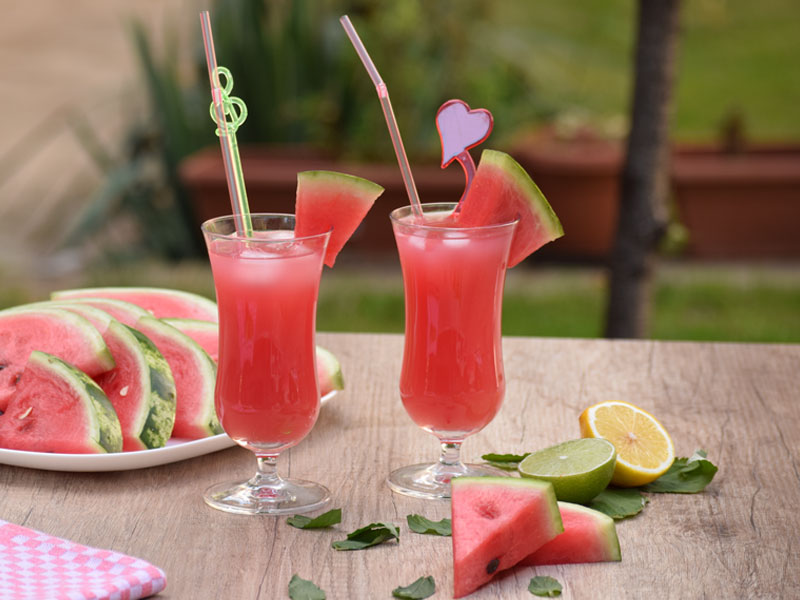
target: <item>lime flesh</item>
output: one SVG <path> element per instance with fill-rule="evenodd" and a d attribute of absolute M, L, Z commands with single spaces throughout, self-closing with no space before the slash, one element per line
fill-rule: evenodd
<path fill-rule="evenodd" d="M 548 481 L 552 483 L 558 500 L 582 504 L 588 502 L 607 487 L 614 472 L 616 460 L 616 452 L 613 444 L 602 438 L 585 438 L 568 441 L 552 446 L 531 454 L 520 463 L 518 469 L 522 476 Z"/>

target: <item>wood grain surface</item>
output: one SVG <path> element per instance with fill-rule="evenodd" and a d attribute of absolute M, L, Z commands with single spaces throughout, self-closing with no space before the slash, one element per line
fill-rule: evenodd
<path fill-rule="evenodd" d="M 588 404 L 607 399 L 625 399 L 655 413 L 671 434 L 681 457 L 703 447 L 720 472 L 702 495 L 655 495 L 640 516 L 617 523 L 623 558 L 620 563 L 519 568 L 501 576 L 469 598 L 531 598 L 526 585 L 535 574 L 552 575 L 564 585 L 563 598 L 800 598 L 800 346 L 515 338 L 503 341 L 508 387 L 504 406 L 493 423 L 465 443 L 465 457 L 476 460 L 482 453 L 529 451 L 579 436 L 577 416 Z M 391 598 L 391 591 L 424 575 L 434 575 L 438 598 L 452 598 L 451 539 L 414 534 L 407 529 L 406 514 L 417 513 L 436 519 L 449 516 L 449 502 L 415 500 L 391 493 L 383 480 L 392 468 L 436 458 L 437 440 L 415 427 L 402 408 L 397 391 L 402 348 L 402 335 L 321 334 L 318 340 L 342 359 L 348 389 L 324 407 L 311 435 L 279 460 L 281 473 L 322 482 L 333 491 L 333 506 L 343 508 L 343 522 L 329 531 L 301 531 L 288 526 L 285 518 L 236 516 L 215 511 L 204 504 L 200 493 L 214 482 L 252 475 L 255 460 L 249 452 L 236 448 L 166 466 L 127 472 L 73 474 L 0 466 L 0 518 L 92 546 L 107 548 L 144 558 L 166 570 L 168 584 L 160 599 L 288 599 L 287 584 L 294 573 L 316 582 L 331 600 Z M 337 553 L 329 545 L 360 525 L 388 519 L 401 527 L 401 540 L 362 551 Z"/>

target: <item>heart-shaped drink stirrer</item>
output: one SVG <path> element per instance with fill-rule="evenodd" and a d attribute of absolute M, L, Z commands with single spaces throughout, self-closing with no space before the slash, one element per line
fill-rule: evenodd
<path fill-rule="evenodd" d="M 487 109 L 470 109 L 469 105 L 461 100 L 455 99 L 446 102 L 437 111 L 436 122 L 442 148 L 442 159 L 441 168 L 446 168 L 453 160 L 457 160 L 465 171 L 466 185 L 456 210 L 458 212 L 462 202 L 470 188 L 475 172 L 475 164 L 468 150 L 488 139 L 493 127 L 493 117 Z"/>

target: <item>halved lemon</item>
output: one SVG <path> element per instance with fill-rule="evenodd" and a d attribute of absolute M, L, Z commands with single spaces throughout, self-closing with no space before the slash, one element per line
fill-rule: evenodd
<path fill-rule="evenodd" d="M 615 446 L 617 453 L 616 465 L 611 481 L 614 485 L 625 487 L 641 486 L 653 481 L 666 472 L 675 460 L 674 444 L 664 427 L 649 413 L 627 402 L 612 400 L 598 403 L 584 410 L 579 417 L 581 436 L 589 438 L 605 438 Z"/>

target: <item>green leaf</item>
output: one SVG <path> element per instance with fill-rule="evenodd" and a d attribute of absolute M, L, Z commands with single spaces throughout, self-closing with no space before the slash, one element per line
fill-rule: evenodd
<path fill-rule="evenodd" d="M 395 588 L 392 592 L 393 597 L 409 600 L 420 600 L 429 597 L 435 593 L 435 582 L 432 576 L 421 577 L 408 586 Z"/>
<path fill-rule="evenodd" d="M 330 527 L 341 522 L 341 516 L 342 512 L 340 508 L 336 508 L 326 512 L 313 518 L 302 515 L 295 515 L 287 519 L 287 524 L 300 529 L 314 529 Z"/>
<path fill-rule="evenodd" d="M 290 600 L 326 600 L 326 593 L 312 582 L 301 578 L 295 573 L 291 579 L 288 586 L 288 592 Z"/>
<path fill-rule="evenodd" d="M 618 520 L 633 516 L 641 512 L 646 504 L 649 500 L 641 494 L 640 490 L 635 488 L 628 488 L 624 489 L 614 488 L 608 488 L 599 494 L 588 504 L 589 508 L 600 511 L 616 520 Z"/>
<path fill-rule="evenodd" d="M 373 523 L 358 529 L 347 535 L 346 540 L 334 541 L 331 546 L 337 550 L 360 550 L 386 542 L 396 538 L 399 543 L 399 532 L 396 526 L 390 523 Z"/>
<path fill-rule="evenodd" d="M 556 597 L 561 595 L 562 585 L 554 578 L 547 576 L 535 576 L 530 581 L 528 588 L 528 590 L 531 594 L 542 597 Z"/>
<path fill-rule="evenodd" d="M 688 458 L 677 458 L 665 474 L 642 488 L 645 492 L 658 493 L 701 493 L 713 479 L 718 469 L 713 463 L 706 459 L 707 453 L 701 449 Z"/>
<path fill-rule="evenodd" d="M 451 536 L 452 532 L 451 519 L 444 518 L 439 521 L 432 521 L 423 516 L 416 514 L 409 514 L 407 517 L 408 528 L 412 531 L 421 534 L 427 534 L 445 536 Z"/>
<path fill-rule="evenodd" d="M 519 463 L 531 453 L 526 453 L 521 455 L 515 454 L 498 454 L 490 453 L 481 456 L 481 458 L 496 468 L 513 471 L 517 469 Z"/>

